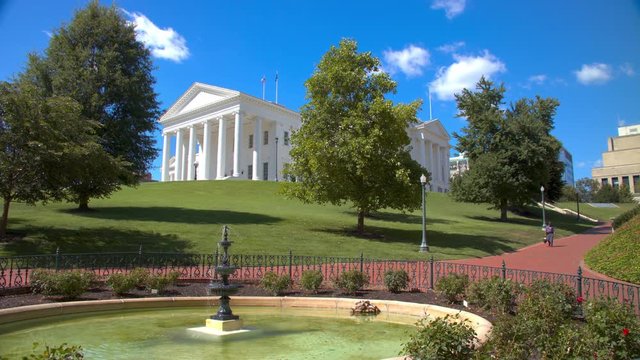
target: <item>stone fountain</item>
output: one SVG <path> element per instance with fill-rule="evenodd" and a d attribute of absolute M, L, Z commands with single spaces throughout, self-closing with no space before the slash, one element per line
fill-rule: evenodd
<path fill-rule="evenodd" d="M 216 314 L 207 319 L 204 328 L 195 328 L 192 330 L 218 335 L 225 335 L 248 331 L 242 329 L 243 322 L 238 316 L 233 314 L 230 305 L 230 300 L 229 296 L 237 292 L 240 285 L 229 283 L 229 277 L 235 273 L 237 267 L 230 264 L 228 249 L 233 241 L 229 241 L 228 236 L 229 228 L 225 225 L 223 228 L 222 239 L 218 244 L 223 250 L 221 263 L 218 263 L 218 252 L 216 251 L 215 257 L 216 264 L 214 277 L 208 286 L 209 295 L 213 295 L 220 296 L 219 301 L 219 308 Z M 216 280 L 219 276 L 220 280 Z"/>

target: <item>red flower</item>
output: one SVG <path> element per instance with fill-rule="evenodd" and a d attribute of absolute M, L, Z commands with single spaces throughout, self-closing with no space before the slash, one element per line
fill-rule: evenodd
<path fill-rule="evenodd" d="M 584 300 L 584 298 L 580 296 L 581 297 L 579 297 L 576 299 L 579 304 L 581 304 Z"/>
<path fill-rule="evenodd" d="M 625 328 L 623 328 L 622 331 L 623 336 L 627 336 L 630 332 L 629 329 Z"/>

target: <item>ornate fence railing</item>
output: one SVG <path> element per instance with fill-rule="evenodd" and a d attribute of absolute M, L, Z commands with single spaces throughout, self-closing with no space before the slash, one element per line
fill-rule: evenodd
<path fill-rule="evenodd" d="M 499 277 L 523 284 L 528 284 L 536 280 L 543 279 L 553 282 L 567 284 L 575 289 L 577 295 L 586 299 L 604 296 L 613 298 L 632 305 L 636 313 L 640 315 L 640 286 L 627 283 L 584 277 L 580 269 L 574 274 L 564 274 L 515 269 L 509 268 L 503 263 L 501 267 L 493 267 L 428 260 L 386 260 L 366 258 L 362 255 L 355 257 L 303 256 L 290 253 L 279 255 L 230 254 L 231 264 L 239 268 L 231 278 L 240 281 L 254 282 L 260 280 L 265 272 L 272 271 L 278 274 L 288 274 L 294 281 L 300 279 L 303 271 L 312 269 L 321 271 L 325 279 L 330 280 L 349 270 L 358 270 L 368 274 L 370 281 L 369 288 L 382 288 L 384 284 L 384 273 L 388 270 L 405 270 L 410 277 L 410 289 L 423 291 L 434 288 L 439 280 L 450 273 L 467 274 L 472 282 L 494 277 Z M 219 254 L 145 253 L 140 251 L 132 253 L 92 253 L 66 254 L 58 252 L 54 254 L 4 257 L 0 257 L 0 291 L 24 287 L 28 287 L 31 272 L 36 269 L 50 269 L 60 271 L 79 269 L 92 271 L 102 278 L 114 273 L 125 273 L 134 268 L 141 267 L 147 268 L 155 274 L 166 274 L 173 271 L 179 271 L 181 280 L 206 281 L 213 277 Z"/>

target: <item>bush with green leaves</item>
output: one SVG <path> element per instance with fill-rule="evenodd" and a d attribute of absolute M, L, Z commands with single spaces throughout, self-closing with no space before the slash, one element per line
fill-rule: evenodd
<path fill-rule="evenodd" d="M 324 279 L 322 272 L 319 270 L 307 270 L 302 273 L 300 281 L 300 285 L 304 290 L 314 292 L 312 293 L 317 293 Z"/>
<path fill-rule="evenodd" d="M 639 205 L 623 213 L 615 218 L 612 225 L 615 229 L 617 229 L 626 223 L 633 218 L 638 215 L 640 215 L 640 205 Z"/>
<path fill-rule="evenodd" d="M 582 355 L 596 354 L 598 359 L 604 359 L 608 358 L 617 359 L 634 359 L 640 357 L 640 320 L 635 314 L 631 304 L 622 304 L 614 299 L 601 298 L 589 301 L 583 306 L 583 310 L 586 324 L 582 330 L 582 339 L 584 339 L 586 350 Z"/>
<path fill-rule="evenodd" d="M 468 275 L 464 274 L 451 273 L 439 279 L 435 286 L 436 290 L 442 293 L 446 297 L 449 302 L 454 303 L 460 300 L 460 297 L 464 295 L 467 287 L 469 283 L 469 279 Z"/>
<path fill-rule="evenodd" d="M 266 272 L 260 282 L 260 286 L 264 289 L 268 291 L 275 296 L 279 296 L 292 285 L 292 281 L 288 274 L 284 274 L 279 276 L 274 272 L 270 271 Z"/>
<path fill-rule="evenodd" d="M 172 285 L 176 285 L 181 275 L 181 272 L 176 270 L 172 271 L 170 271 L 166 276 L 169 278 L 171 286 Z"/>
<path fill-rule="evenodd" d="M 146 288 L 148 280 L 151 275 L 149 270 L 145 268 L 135 268 L 130 271 L 128 275 L 131 279 L 131 281 L 136 285 L 134 285 L 137 289 L 142 290 Z"/>
<path fill-rule="evenodd" d="M 22 360 L 80 360 L 84 359 L 84 354 L 81 346 L 73 345 L 69 345 L 66 343 L 56 347 L 47 345 L 46 344 L 44 350 L 39 350 L 39 343 L 33 343 L 33 352 L 28 356 L 24 356 Z M 0 359 L 5 359 L 1 355 Z"/>
<path fill-rule="evenodd" d="M 401 355 L 407 355 L 414 359 L 453 359 L 466 360 L 472 358 L 474 354 L 476 341 L 477 340 L 475 331 L 468 321 L 463 321 L 457 313 L 455 316 L 446 315 L 444 318 L 438 317 L 430 321 L 428 316 L 418 321 L 416 332 L 411 335 L 409 341 L 403 345 Z"/>
<path fill-rule="evenodd" d="M 505 313 L 512 312 L 517 298 L 522 291 L 522 286 L 508 279 L 503 279 L 499 277 L 495 277 L 488 279 L 484 279 L 469 285 L 466 292 L 466 299 L 469 303 L 474 304 L 486 310 L 494 310 L 500 313 Z"/>
<path fill-rule="evenodd" d="M 399 270 L 393 270 L 389 269 L 384 274 L 384 283 L 387 290 L 393 293 L 397 293 L 407 288 L 409 284 L 409 277 L 406 271 L 401 269 Z"/>
<path fill-rule="evenodd" d="M 150 275 L 146 281 L 146 285 L 148 289 L 152 290 L 156 290 L 160 293 L 164 292 L 168 286 L 172 284 L 172 280 L 170 276 L 166 275 Z"/>
<path fill-rule="evenodd" d="M 136 287 L 136 279 L 132 277 L 127 274 L 121 273 L 114 273 L 107 278 L 106 284 L 112 288 L 115 293 L 119 295 L 123 295 L 127 293 L 135 287 Z"/>
<path fill-rule="evenodd" d="M 360 271 L 356 270 L 348 270 L 350 271 L 345 271 L 340 274 L 337 279 L 334 280 L 334 283 L 337 288 L 348 294 L 355 294 L 357 290 L 359 290 L 369 283 L 368 275 Z"/>
<path fill-rule="evenodd" d="M 88 290 L 92 284 L 96 279 L 96 275 L 92 272 L 78 270 L 68 271 L 61 271 L 57 272 L 45 270 L 35 270 L 30 277 L 32 289 L 34 292 L 49 296 L 61 296 L 67 299 L 73 299 L 78 297 Z"/>

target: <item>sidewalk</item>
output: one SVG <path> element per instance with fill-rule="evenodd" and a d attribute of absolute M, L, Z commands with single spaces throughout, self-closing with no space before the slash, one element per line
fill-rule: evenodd
<path fill-rule="evenodd" d="M 611 233 L 611 224 L 603 224 L 590 229 L 583 233 L 555 239 L 553 247 L 549 247 L 542 242 L 543 232 L 541 232 L 539 243 L 523 248 L 515 252 L 501 255 L 474 259 L 465 259 L 449 261 L 448 262 L 497 267 L 501 266 L 503 259 L 506 264 L 507 268 L 569 274 L 575 275 L 579 266 L 583 267 L 583 276 L 606 280 L 615 280 L 585 268 L 583 260 L 586 253 L 600 241 Z"/>

